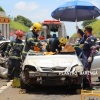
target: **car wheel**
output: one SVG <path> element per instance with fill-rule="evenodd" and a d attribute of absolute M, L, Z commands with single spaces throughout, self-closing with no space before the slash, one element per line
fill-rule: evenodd
<path fill-rule="evenodd" d="M 98 77 L 98 81 L 100 82 L 100 77 Z"/>
<path fill-rule="evenodd" d="M 26 84 L 24 83 L 22 78 L 20 76 L 20 83 L 21 87 L 20 85 L 21 89 L 26 89 Z"/>
<path fill-rule="evenodd" d="M 22 76 L 20 78 L 20 85 L 21 89 L 25 89 L 27 93 L 30 89 L 30 86 L 24 82 Z"/>
<path fill-rule="evenodd" d="M 81 94 L 81 89 L 76 89 L 76 93 L 78 94 Z"/>

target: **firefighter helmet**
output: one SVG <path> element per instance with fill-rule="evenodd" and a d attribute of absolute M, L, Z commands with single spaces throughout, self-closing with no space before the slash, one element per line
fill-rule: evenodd
<path fill-rule="evenodd" d="M 67 41 L 66 38 L 60 38 L 59 41 L 60 43 L 65 45 Z"/>
<path fill-rule="evenodd" d="M 23 36 L 24 35 L 23 32 L 24 31 L 18 30 L 14 33 L 18 36 Z"/>
<path fill-rule="evenodd" d="M 32 27 L 30 28 L 36 32 L 41 30 L 42 28 L 42 27 L 41 23 L 37 22 L 33 23 Z"/>

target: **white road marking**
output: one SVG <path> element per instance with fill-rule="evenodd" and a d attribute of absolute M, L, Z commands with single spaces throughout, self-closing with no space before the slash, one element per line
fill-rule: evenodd
<path fill-rule="evenodd" d="M 11 86 L 12 82 L 8 82 L 7 85 L 8 86 L 2 86 L 0 89 L 0 93 L 1 93 L 6 89 Z"/>
<path fill-rule="evenodd" d="M 93 70 L 100 70 L 100 68 L 96 68 L 94 69 L 90 69 Z"/>

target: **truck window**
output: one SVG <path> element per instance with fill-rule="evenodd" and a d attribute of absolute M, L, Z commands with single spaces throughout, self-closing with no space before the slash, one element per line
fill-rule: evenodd
<path fill-rule="evenodd" d="M 45 36 L 44 33 L 44 31 L 42 31 L 41 34 L 41 36 Z"/>
<path fill-rule="evenodd" d="M 55 32 L 50 31 L 50 35 L 55 38 L 58 37 L 58 32 L 59 31 Z"/>

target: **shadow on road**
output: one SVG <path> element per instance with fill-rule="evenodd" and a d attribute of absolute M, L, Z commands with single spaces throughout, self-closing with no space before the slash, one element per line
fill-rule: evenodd
<path fill-rule="evenodd" d="M 55 86 L 57 87 L 54 86 L 46 87 L 41 86 L 43 87 L 30 88 L 32 89 L 27 93 L 30 94 L 34 94 L 32 93 L 36 94 L 40 94 L 51 95 L 74 95 L 75 94 L 76 96 L 76 90 L 74 89 L 69 88 L 64 86 L 62 87 Z"/>

